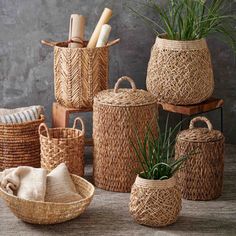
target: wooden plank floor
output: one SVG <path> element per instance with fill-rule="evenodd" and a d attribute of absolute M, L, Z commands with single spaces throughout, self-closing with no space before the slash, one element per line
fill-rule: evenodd
<path fill-rule="evenodd" d="M 76 219 L 59 225 L 41 226 L 26 224 L 15 218 L 0 199 L 0 236 L 6 236 L 11 235 L 30 236 L 45 235 L 43 236 L 54 235 L 64 235 L 68 236 L 73 235 L 136 235 L 182 235 L 236 235 L 236 146 L 227 145 L 225 163 L 225 175 L 223 195 L 218 200 L 203 202 L 188 201 L 184 200 L 181 214 L 177 222 L 170 226 L 160 229 L 156 229 L 139 225 L 133 222 L 129 215 L 128 208 L 129 194 L 119 193 L 115 193 L 96 189 L 96 194 L 92 203 L 85 213 Z M 86 169 L 88 178 L 91 179 L 91 166 Z M 87 151 L 87 158 L 91 157 L 91 152 Z"/>

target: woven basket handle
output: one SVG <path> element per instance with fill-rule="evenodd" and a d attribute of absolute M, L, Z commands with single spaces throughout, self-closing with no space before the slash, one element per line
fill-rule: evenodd
<path fill-rule="evenodd" d="M 119 92 L 118 91 L 119 86 L 121 82 L 126 80 L 127 81 L 131 84 L 132 90 L 135 91 L 137 89 L 135 84 L 133 80 L 129 77 L 128 76 L 124 76 L 119 79 L 118 80 L 115 85 L 114 90 L 115 93 Z"/>
<path fill-rule="evenodd" d="M 57 42 L 45 40 L 41 40 L 41 43 L 45 45 L 53 47 L 56 46 Z"/>
<path fill-rule="evenodd" d="M 213 127 L 210 121 L 205 117 L 199 117 L 201 116 L 197 117 L 196 117 L 191 120 L 189 127 L 189 129 L 193 129 L 194 128 L 194 124 L 199 121 L 201 121 L 207 124 L 208 129 L 211 131 L 213 128 Z"/>
<path fill-rule="evenodd" d="M 41 123 L 39 126 L 38 131 L 39 135 L 42 135 L 42 130 L 45 130 L 46 131 L 46 135 L 50 140 L 51 138 L 48 127 L 47 127 L 46 123 Z"/>
<path fill-rule="evenodd" d="M 74 130 L 77 125 L 79 121 L 81 125 L 81 131 L 83 135 L 85 132 L 85 126 L 83 120 L 79 117 L 77 117 L 74 121 L 73 128 Z"/>

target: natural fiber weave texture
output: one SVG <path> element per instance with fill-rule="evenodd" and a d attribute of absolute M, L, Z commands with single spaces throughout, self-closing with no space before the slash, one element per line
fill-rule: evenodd
<path fill-rule="evenodd" d="M 179 183 L 183 197 L 183 198 L 191 200 L 209 200 L 214 199 L 220 196 L 222 191 L 223 180 L 224 162 L 224 136 L 220 131 L 212 130 L 212 126 L 209 120 L 204 117 L 197 117 L 192 120 L 190 125 L 190 129 L 180 132 L 177 137 L 176 148 L 175 147 L 176 155 L 177 160 L 180 156 L 188 154 L 192 150 L 196 150 L 197 154 L 195 154 L 191 157 L 183 164 L 183 168 L 178 171 Z M 207 122 L 209 128 L 194 128 L 194 123 L 198 121 L 202 121 Z"/>
<path fill-rule="evenodd" d="M 34 224 L 52 224 L 64 222 L 75 218 L 82 214 L 88 206 L 92 200 L 94 193 L 94 189 L 93 185 L 84 179 L 80 177 L 75 175 L 71 175 L 77 191 L 83 198 L 82 200 L 76 201 L 69 203 L 59 203 L 47 202 L 31 201 L 18 198 L 12 195 L 8 194 L 0 188 L 0 195 L 6 203 L 16 217 L 26 222 Z"/>
<path fill-rule="evenodd" d="M 137 176 L 134 184 L 132 187 L 129 208 L 131 216 L 140 224 L 157 227 L 165 226 L 174 223 L 177 219 L 178 216 L 181 209 L 181 194 L 179 189 L 178 189 L 175 177 L 173 177 L 167 180 L 151 180 L 143 179 Z"/>
<path fill-rule="evenodd" d="M 40 124 L 45 120 L 43 114 L 40 119 L 33 121 L 23 123 L 19 124 L 0 124 L 0 171 L 5 170 L 3 169 L 21 166 L 25 166 L 40 167 L 40 145 L 38 132 L 38 128 Z"/>
<path fill-rule="evenodd" d="M 157 37 L 151 53 L 150 59 L 147 72 L 147 89 L 156 96 L 159 102 L 169 103 L 183 105 L 197 104 L 207 99 L 212 95 L 214 88 L 214 81 L 210 53 L 206 43 L 205 39 L 190 41 L 178 41 Z"/>
<path fill-rule="evenodd" d="M 59 164 L 64 163 L 66 164 L 68 168 L 70 173 L 82 176 L 84 175 L 84 124 L 82 120 L 78 116 L 74 122 L 73 128 L 47 128 L 46 124 L 42 124 L 39 128 L 40 139 L 41 149 L 41 167 L 50 170 L 56 168 Z M 82 126 L 81 131 L 75 128 L 79 120 Z M 41 130 L 44 129 L 44 131 Z"/>
<path fill-rule="evenodd" d="M 133 149 L 131 145 L 131 140 L 136 141 L 135 132 L 137 132 L 141 137 L 144 136 L 147 127 L 149 124 L 151 129 L 155 129 L 156 127 L 157 106 L 154 97 L 146 91 L 141 90 L 137 90 L 132 80 L 126 77 L 123 77 L 118 80 L 115 91 L 108 90 L 100 92 L 94 99 L 93 116 L 93 128 L 94 150 L 94 181 L 96 186 L 106 190 L 122 192 L 130 192 L 132 184 L 133 184 L 136 176 L 135 171 L 138 167 L 138 163 L 132 158 L 133 153 Z M 119 84 L 124 80 L 129 80 L 134 88 L 128 90 L 118 89 Z"/>
<path fill-rule="evenodd" d="M 87 108 L 92 107 L 93 101 L 93 97 L 100 91 L 108 88 L 109 68 L 108 70 L 109 62 L 109 47 L 107 46 L 92 49 L 84 48 L 68 48 L 63 45 L 59 44 L 54 47 L 54 69 L 55 91 L 56 100 L 62 105 L 66 107 L 75 108 Z"/>

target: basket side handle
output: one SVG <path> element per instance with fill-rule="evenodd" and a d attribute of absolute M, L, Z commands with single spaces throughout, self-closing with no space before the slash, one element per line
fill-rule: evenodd
<path fill-rule="evenodd" d="M 45 40 L 41 40 L 41 43 L 45 45 L 53 47 L 56 46 L 57 42 Z"/>
<path fill-rule="evenodd" d="M 109 47 L 119 43 L 120 42 L 120 38 L 113 40 L 107 43 L 108 48 Z"/>
<path fill-rule="evenodd" d="M 41 123 L 39 126 L 38 131 L 39 135 L 42 135 L 42 131 L 45 130 L 46 131 L 46 135 L 50 140 L 51 138 L 48 127 L 47 127 L 46 123 Z"/>
<path fill-rule="evenodd" d="M 133 80 L 129 77 L 128 76 L 124 76 L 120 78 L 119 78 L 115 85 L 114 90 L 115 93 L 119 92 L 118 91 L 119 86 L 122 81 L 127 81 L 129 82 L 131 86 L 133 91 L 137 91 L 135 90 L 137 89 L 135 84 Z"/>
<path fill-rule="evenodd" d="M 208 129 L 211 131 L 213 128 L 213 127 L 211 123 L 207 118 L 202 116 L 198 116 L 198 117 L 193 118 L 190 123 L 189 128 L 190 129 L 192 129 L 196 126 L 194 126 L 196 122 L 201 121 L 207 124 Z"/>
<path fill-rule="evenodd" d="M 75 118 L 73 126 L 73 129 L 75 129 L 78 123 L 79 121 L 81 125 L 81 131 L 83 135 L 85 132 L 85 126 L 83 121 L 80 117 L 76 117 L 78 118 Z"/>

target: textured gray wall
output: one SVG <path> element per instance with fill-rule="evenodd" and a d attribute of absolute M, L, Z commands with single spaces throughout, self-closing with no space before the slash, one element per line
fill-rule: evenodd
<path fill-rule="evenodd" d="M 69 15 L 76 12 L 87 16 L 86 38 L 89 38 L 104 7 L 107 6 L 113 9 L 114 15 L 111 21 L 112 29 L 112 38 L 120 37 L 122 42 L 118 45 L 113 47 L 110 52 L 110 84 L 112 87 L 119 76 L 128 75 L 135 79 L 138 88 L 145 88 L 146 69 L 150 53 L 150 49 L 156 37 L 147 29 L 143 23 L 129 12 L 124 5 L 128 1 L 122 0 L 105 1 L 101 0 L 0 0 L 0 107 L 13 107 L 40 104 L 46 108 L 47 120 L 49 123 L 51 119 L 51 105 L 54 100 L 53 75 L 53 56 L 52 49 L 40 44 L 40 39 L 50 39 L 58 41 L 66 40 L 68 36 Z M 236 143 L 236 127 L 235 123 L 236 113 L 236 74 L 234 56 L 230 49 L 215 38 L 211 38 L 208 42 L 212 55 L 216 85 L 215 94 L 219 97 L 225 98 L 225 132 L 228 142 Z M 215 111 L 211 116 L 217 128 L 219 121 L 219 115 Z M 91 117 L 88 118 L 86 122 L 88 129 L 88 133 L 91 133 Z"/>

